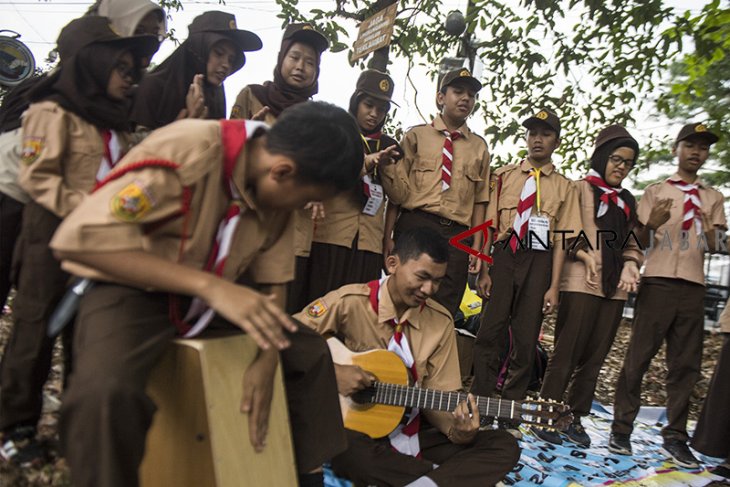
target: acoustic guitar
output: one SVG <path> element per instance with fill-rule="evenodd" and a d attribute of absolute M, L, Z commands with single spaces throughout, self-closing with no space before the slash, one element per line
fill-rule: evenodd
<path fill-rule="evenodd" d="M 406 410 L 415 407 L 425 410 L 432 410 L 452 412 L 460 402 L 467 400 L 467 393 L 432 390 L 409 385 L 408 371 L 402 361 L 395 353 L 385 350 L 375 350 L 359 353 L 351 352 L 338 338 L 330 338 L 327 342 L 335 363 L 343 365 L 356 365 L 375 376 L 376 380 L 371 387 L 361 390 L 349 397 L 340 395 L 340 403 L 345 427 L 368 435 L 373 438 L 387 437 L 401 422 Z M 489 416 L 499 419 L 515 421 L 546 429 L 565 430 L 573 420 L 569 406 L 552 401 L 515 401 L 497 398 L 474 396 L 481 417 Z"/>

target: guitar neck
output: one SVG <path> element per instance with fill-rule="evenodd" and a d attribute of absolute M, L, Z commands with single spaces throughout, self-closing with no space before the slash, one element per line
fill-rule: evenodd
<path fill-rule="evenodd" d="M 371 402 L 388 405 L 452 412 L 461 401 L 467 400 L 467 393 L 459 392 L 447 392 L 408 386 L 376 382 L 374 386 L 376 390 Z M 479 411 L 480 416 L 489 416 L 501 419 L 517 420 L 521 418 L 522 412 L 522 406 L 521 402 L 503 399 L 475 396 L 475 400 Z"/>

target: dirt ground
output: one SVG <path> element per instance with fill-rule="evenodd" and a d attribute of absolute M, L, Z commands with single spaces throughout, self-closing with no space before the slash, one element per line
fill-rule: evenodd
<path fill-rule="evenodd" d="M 57 345 L 54 355 L 54 362 L 50 380 L 46 384 L 45 390 L 47 406 L 40 427 L 40 436 L 49 442 L 54 459 L 51 463 L 36 469 L 19 469 L 4 463 L 0 463 L 0 487 L 70 487 L 68 472 L 63 460 L 59 458 L 56 446 L 56 434 L 60 393 L 62 389 L 62 349 Z M 596 393 L 596 399 L 605 404 L 612 404 L 615 383 L 623 361 L 623 356 L 628 344 L 630 333 L 630 324 L 624 321 L 618 331 L 616 339 L 602 370 Z M 690 415 L 691 419 L 697 419 L 722 343 L 722 336 L 713 334 L 706 334 L 702 370 L 703 374 L 693 393 Z M 665 352 L 663 347 L 653 361 L 644 379 L 642 390 L 642 403 L 646 405 L 664 406 L 666 396 L 663 386 L 666 373 Z M 11 317 L 8 313 L 0 317 L 0 350 L 3 350 L 10 334 Z M 544 323 L 545 346 L 550 351 L 553 332 L 553 321 L 549 319 Z"/>

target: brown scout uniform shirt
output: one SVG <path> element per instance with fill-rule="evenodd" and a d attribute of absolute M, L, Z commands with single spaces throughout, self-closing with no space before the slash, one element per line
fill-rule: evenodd
<path fill-rule="evenodd" d="M 61 218 L 66 217 L 92 191 L 96 184 L 96 176 L 104 156 L 104 144 L 98 128 L 75 114 L 60 107 L 55 101 L 44 101 L 32 104 L 24 114 L 22 123 L 23 151 L 19 179 L 19 183 L 28 193 L 34 201 Z M 124 153 L 129 148 L 129 134 L 117 132 Z"/>
<path fill-rule="evenodd" d="M 597 244 L 598 240 L 598 227 L 596 223 L 596 212 L 593 186 L 584 180 L 574 182 L 578 194 L 582 223 L 582 228 L 593 249 L 593 253 L 596 263 L 598 288 L 594 289 L 588 287 L 585 281 L 585 264 L 581 261 L 566 259 L 562 270 L 560 287 L 560 291 L 578 292 L 601 297 L 605 297 L 600 285 L 602 272 L 602 253 Z M 636 261 L 640 269 L 643 262 L 643 253 L 635 238 L 629 236 L 623 254 L 624 258 Z M 611 299 L 626 300 L 628 296 L 627 292 L 617 288 L 615 294 Z M 624 242 L 614 241 L 611 245 L 620 246 Z"/>
<path fill-rule="evenodd" d="M 655 231 L 652 247 L 647 252 L 644 277 L 661 277 L 684 280 L 705 286 L 704 267 L 704 247 L 698 240 L 694 224 L 686 233 L 684 245 L 682 239 L 682 224 L 684 212 L 684 193 L 669 182 L 665 181 L 647 186 L 637 208 L 637 215 L 640 222 L 646 224 L 655 201 L 670 197 L 673 201 L 669 220 Z M 726 230 L 727 224 L 724 208 L 724 198 L 722 194 L 709 186 L 701 180 L 697 179 L 701 204 L 701 210 L 705 219 L 715 227 Z M 682 181 L 678 174 L 675 174 L 667 180 Z"/>
<path fill-rule="evenodd" d="M 292 219 L 294 248 L 296 255 L 305 257 L 309 256 L 314 229 L 315 225 L 311 218 L 311 210 L 300 209 L 295 211 Z M 230 119 L 250 119 L 265 106 L 255 97 L 249 86 L 245 86 L 238 95 L 230 114 Z M 277 119 L 270 111 L 266 115 L 263 121 L 269 125 L 273 125 Z"/>
<path fill-rule="evenodd" d="M 367 215 L 362 211 L 364 204 L 359 194 L 362 190 L 362 184 L 358 184 L 356 190 L 344 192 L 333 198 L 324 201 L 325 215 L 324 219 L 316 223 L 313 236 L 313 242 L 329 244 L 352 248 L 353 240 L 357 234 L 357 249 L 381 254 L 383 247 L 385 198 L 376 214 L 372 216 Z"/>
<path fill-rule="evenodd" d="M 458 129 L 463 135 L 453 142 L 453 159 L 451 185 L 447 191 L 441 191 L 442 154 L 445 137 L 443 133 L 446 127 L 441 117 L 437 116 L 434 120 L 434 126 L 422 125 L 411 128 L 405 135 L 401 145 L 405 156 L 395 164 L 385 166 L 381 168 L 383 186 L 392 201 L 409 210 L 419 209 L 454 221 L 462 225 L 471 226 L 471 220 L 474 204 L 489 202 L 490 198 L 488 184 L 490 172 L 489 164 L 490 158 L 486 143 L 480 136 L 471 132 L 465 123 Z"/>
<path fill-rule="evenodd" d="M 57 250 L 77 252 L 84 251 L 107 252 L 140 250 L 198 269 L 204 269 L 216 237 L 217 229 L 231 201 L 222 186 L 223 150 L 220 121 L 188 119 L 176 122 L 155 131 L 127 154 L 113 172 L 122 176 L 108 182 L 85 200 L 62 224 L 50 245 Z M 234 183 L 242 198 L 242 213 L 231 246 L 222 277 L 232 282 L 246 271 L 254 282 L 264 284 L 281 284 L 293 279 L 294 261 L 290 238 L 286 233 L 290 212 L 257 208 L 253 196 L 241 183 L 250 164 L 245 147 L 237 160 Z M 109 277 L 75 263 L 66 261 L 63 268 L 80 276 L 112 281 Z M 140 166 L 124 172 L 131 164 Z M 168 164 L 167 168 L 154 163 Z"/>
<path fill-rule="evenodd" d="M 305 311 L 295 314 L 295 318 L 328 338 L 337 334 L 344 338 L 344 343 L 352 352 L 362 352 L 377 349 L 387 349 L 394 330 L 389 323 L 396 315 L 392 299 L 388 291 L 387 278 L 382 282 L 377 317 L 370 302 L 370 287 L 366 284 L 353 284 L 344 286 L 315 301 Z M 445 391 L 455 391 L 462 388 L 453 322 L 450 313 L 430 298 L 423 307 L 409 308 L 400 320 L 410 323 L 403 330 L 408 340 L 421 387 Z M 428 414 L 428 419 L 443 432 L 448 432 L 449 420 L 440 415 Z"/>
<path fill-rule="evenodd" d="M 246 85 L 239 93 L 232 108 L 230 115 L 230 119 L 250 119 L 264 107 L 264 106 L 253 94 L 250 87 Z M 263 121 L 269 125 L 273 125 L 276 121 L 276 117 L 270 112 L 266 114 L 266 115 Z"/>
<path fill-rule="evenodd" d="M 582 224 L 577 192 L 574 182 L 556 171 L 551 162 L 541 168 L 540 183 L 540 212 L 549 218 L 553 243 L 558 250 L 563 250 L 563 238 L 568 239 L 577 237 L 582 228 Z M 524 183 L 529 177 L 529 172 L 532 166 L 526 159 L 520 163 L 507 165 L 494 171 L 491 183 L 491 203 L 487 209 L 486 219 L 492 221 L 492 228 L 497 230 L 494 240 L 496 242 L 506 239 L 511 232 Z M 530 215 L 538 215 L 537 200 Z M 569 232 L 565 234 L 554 233 L 556 230 Z M 501 186 L 498 182 L 501 177 Z"/>
<path fill-rule="evenodd" d="M 371 216 L 363 213 L 364 202 L 363 191 L 363 184 L 362 179 L 352 191 L 341 193 L 334 197 L 323 202 L 326 217 L 315 224 L 313 242 L 336 245 L 351 249 L 354 238 L 357 234 L 357 249 L 382 254 L 382 250 L 385 222 L 384 214 L 388 199 L 387 194 L 383 194 L 383 201 L 375 215 Z M 367 153 L 377 152 L 381 147 L 379 141 L 376 145 L 368 144 Z M 362 172 L 366 172 L 364 164 Z M 373 174 L 369 173 L 372 179 Z"/>

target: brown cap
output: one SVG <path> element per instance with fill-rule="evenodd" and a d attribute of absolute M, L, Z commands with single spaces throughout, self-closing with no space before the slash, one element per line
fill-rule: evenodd
<path fill-rule="evenodd" d="M 439 91 L 443 91 L 447 87 L 458 81 L 464 83 L 476 92 L 481 91 L 482 85 L 477 79 L 473 77 L 468 69 L 464 68 L 460 68 L 446 73 L 443 77 L 439 85 Z"/>
<path fill-rule="evenodd" d="M 320 54 L 329 48 L 329 41 L 324 35 L 316 30 L 313 25 L 306 23 L 293 23 L 286 26 L 282 40 L 290 39 L 296 42 L 301 42 L 312 46 Z"/>
<path fill-rule="evenodd" d="M 128 37 L 122 37 L 115 32 L 108 18 L 97 16 L 88 16 L 73 20 L 62 29 L 57 40 L 57 48 L 61 62 L 75 55 L 80 49 L 94 43 L 113 44 L 128 48 L 137 57 L 151 57 L 160 46 L 156 35 L 143 35 Z"/>
<path fill-rule="evenodd" d="M 703 138 L 710 144 L 716 143 L 719 139 L 717 135 L 709 131 L 706 126 L 700 123 L 693 123 L 684 125 L 677 136 L 675 144 L 692 136 Z"/>
<path fill-rule="evenodd" d="M 625 138 L 635 139 L 623 126 L 616 124 L 607 127 L 601 130 L 596 138 L 594 146 L 596 149 L 608 142 L 613 140 Z"/>
<path fill-rule="evenodd" d="M 205 32 L 211 32 L 221 34 L 228 38 L 236 44 L 241 51 L 255 51 L 262 48 L 262 41 L 255 33 L 248 31 L 238 29 L 234 15 L 225 12 L 217 11 L 208 11 L 194 18 L 188 29 L 190 34 Z"/>
<path fill-rule="evenodd" d="M 373 69 L 369 69 L 362 72 L 356 84 L 356 93 L 363 93 L 377 99 L 389 102 L 392 102 L 392 96 L 394 89 L 394 83 L 391 77 L 386 73 Z"/>
<path fill-rule="evenodd" d="M 546 125 L 557 133 L 558 137 L 560 135 L 561 127 L 560 121 L 558 117 L 554 112 L 544 109 L 543 109 L 524 120 L 521 125 L 529 129 L 538 124 L 542 124 Z"/>

